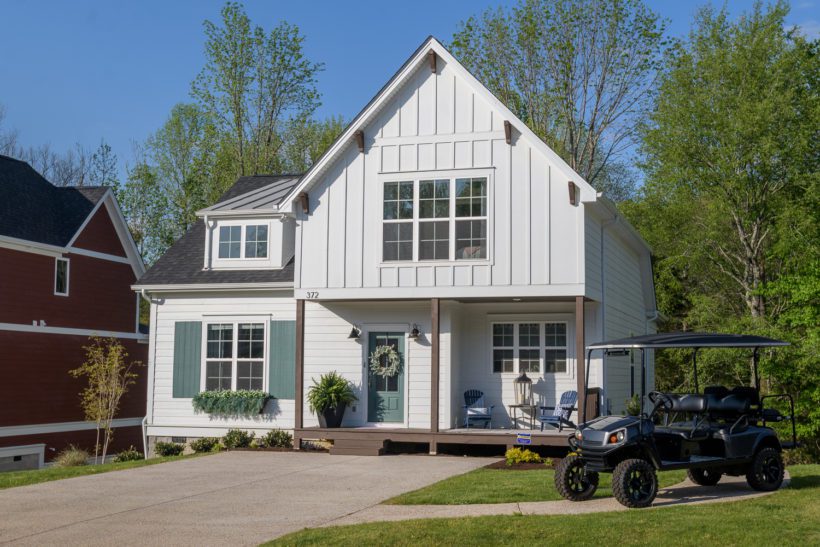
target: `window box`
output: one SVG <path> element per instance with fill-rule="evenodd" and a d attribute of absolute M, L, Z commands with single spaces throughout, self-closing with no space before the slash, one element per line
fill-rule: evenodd
<path fill-rule="evenodd" d="M 219 390 L 217 391 L 204 391 L 196 395 L 192 400 L 192 406 L 196 412 L 228 417 L 249 416 L 261 414 L 267 402 L 271 397 L 269 393 L 259 390 L 241 390 L 235 391 Z"/>

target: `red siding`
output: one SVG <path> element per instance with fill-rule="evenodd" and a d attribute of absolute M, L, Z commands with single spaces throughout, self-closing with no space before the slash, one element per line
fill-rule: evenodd
<path fill-rule="evenodd" d="M 73 245 L 81 248 L 123 257 L 127 256 L 115 229 L 105 205 L 102 205 L 87 224 Z"/>
<path fill-rule="evenodd" d="M 0 447 L 5 447 L 45 443 L 45 460 L 50 461 L 63 449 L 72 444 L 86 449 L 93 457 L 96 438 L 96 431 L 92 429 L 79 431 L 8 437 L 0 437 Z M 143 451 L 142 426 L 130 426 L 115 429 L 108 454 L 115 454 L 131 446 L 135 446 L 138 450 Z"/>
<path fill-rule="evenodd" d="M 90 342 L 87 337 L 39 333 L 0 331 L 0 386 L 0 400 L 2 404 L 0 415 L 0 426 L 10 426 L 79 421 L 85 420 L 80 404 L 80 391 L 86 386 L 87 378 L 73 378 L 68 371 L 80 366 L 85 359 L 84 347 Z M 144 417 L 146 409 L 146 382 L 148 345 L 132 340 L 121 340 L 129 355 L 128 360 L 140 360 L 145 365 L 134 370 L 140 375 L 136 382 L 122 399 L 117 417 L 122 418 Z"/>
<path fill-rule="evenodd" d="M 71 254 L 65 255 L 70 259 L 69 278 L 69 297 L 54 295 L 55 259 L 47 256 L 0 248 L 0 322 L 32 325 L 32 321 L 45 320 L 48 326 L 106 330 L 122 332 L 136 332 L 136 295 L 129 287 L 136 280 L 132 267 L 127 264 Z"/>

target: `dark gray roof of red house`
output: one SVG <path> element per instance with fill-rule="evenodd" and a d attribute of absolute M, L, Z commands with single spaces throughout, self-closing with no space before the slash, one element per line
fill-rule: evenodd
<path fill-rule="evenodd" d="M 98 202 L 108 192 L 108 187 L 58 187 L 53 185 L 27 163 L 4 155 L 0 155 L 0 235 L 40 243 L 58 246 L 66 246 Z"/>
<path fill-rule="evenodd" d="M 293 257 L 283 269 L 257 270 L 203 270 L 205 247 L 205 222 L 200 219 L 178 240 L 160 258 L 135 284 L 143 286 L 154 285 L 221 284 L 231 284 L 292 282 L 294 278 L 294 262 Z M 299 175 L 257 175 L 242 177 L 220 197 L 217 203 L 223 203 L 244 194 L 256 191 L 271 185 L 290 185 L 281 194 L 280 200 L 288 194 L 290 189 L 298 183 Z"/>

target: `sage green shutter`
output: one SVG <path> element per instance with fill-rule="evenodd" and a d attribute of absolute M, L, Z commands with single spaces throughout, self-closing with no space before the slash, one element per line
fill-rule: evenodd
<path fill-rule="evenodd" d="M 173 368 L 173 398 L 192 398 L 200 392 L 201 370 L 201 348 L 202 324 L 198 321 L 191 321 L 187 322 L 175 322 Z"/>
<path fill-rule="evenodd" d="M 271 321 L 270 326 L 269 349 L 269 394 L 278 399 L 295 399 L 295 372 L 296 334 L 295 321 Z"/>

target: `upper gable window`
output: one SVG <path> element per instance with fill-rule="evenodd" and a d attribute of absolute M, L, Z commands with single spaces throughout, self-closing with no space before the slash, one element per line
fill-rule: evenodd
<path fill-rule="evenodd" d="M 68 296 L 69 290 L 69 260 L 62 258 L 55 258 L 55 274 L 54 293 L 55 295 Z"/>
<path fill-rule="evenodd" d="M 384 262 L 403 261 L 449 261 L 488 259 L 488 177 L 467 178 L 425 179 L 414 181 L 390 181 L 384 183 L 382 258 Z"/>
<path fill-rule="evenodd" d="M 218 259 L 252 259 L 268 257 L 269 238 L 267 225 L 250 225 L 248 226 L 222 226 L 219 230 Z"/>

